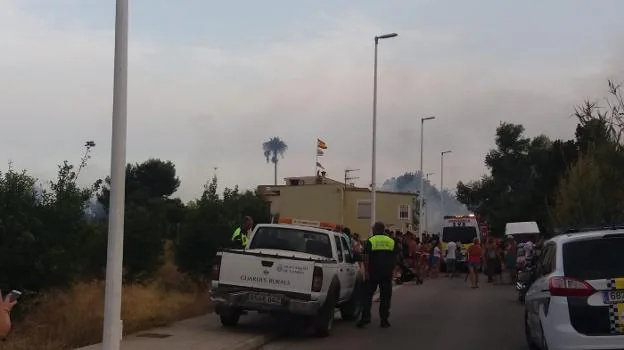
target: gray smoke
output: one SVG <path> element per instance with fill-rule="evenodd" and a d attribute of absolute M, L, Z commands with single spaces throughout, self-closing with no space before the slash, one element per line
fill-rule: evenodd
<path fill-rule="evenodd" d="M 445 189 L 442 194 L 436 187 L 432 186 L 430 182 L 425 179 L 424 184 L 424 210 L 423 220 L 426 225 L 426 230 L 430 233 L 439 233 L 443 215 L 461 215 L 470 214 L 465 206 L 457 201 L 454 194 Z M 419 193 L 421 177 L 421 173 L 417 171 L 413 173 L 406 173 L 397 177 L 390 178 L 383 183 L 382 189 L 387 191 L 400 192 Z M 444 214 L 442 210 L 441 195 L 444 195 Z M 426 215 L 428 219 L 424 218 Z"/>

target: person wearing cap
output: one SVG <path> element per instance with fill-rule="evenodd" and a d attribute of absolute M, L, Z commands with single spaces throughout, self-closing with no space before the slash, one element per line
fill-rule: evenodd
<path fill-rule="evenodd" d="M 371 322 L 371 317 L 372 299 L 378 287 L 380 291 L 379 295 L 380 297 L 379 313 L 382 328 L 390 327 L 389 318 L 392 293 L 392 283 L 393 271 L 397 261 L 398 253 L 398 245 L 393 238 L 385 233 L 385 225 L 381 222 L 376 222 L 373 227 L 373 234 L 366 242 L 364 250 L 364 265 L 366 282 L 366 286 L 364 302 L 361 318 L 356 325 L 358 328 L 362 328 Z"/>

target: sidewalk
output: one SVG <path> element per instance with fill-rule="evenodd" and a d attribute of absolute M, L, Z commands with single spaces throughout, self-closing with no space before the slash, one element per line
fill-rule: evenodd
<path fill-rule="evenodd" d="M 121 350 L 169 350 L 174 349 L 183 350 L 255 350 L 267 344 L 276 338 L 280 329 L 278 321 L 267 315 L 259 315 L 253 312 L 248 315 L 242 316 L 239 325 L 234 328 L 223 328 L 216 313 L 181 321 L 165 327 L 156 328 L 125 337 L 121 344 Z M 102 350 L 101 343 L 74 350 Z M 379 302 L 379 296 L 376 292 L 374 302 Z M 402 287 L 394 284 L 393 290 Z"/>
<path fill-rule="evenodd" d="M 222 328 L 219 318 L 215 313 L 175 323 L 169 326 L 153 329 L 124 337 L 121 344 L 121 350 L 169 350 L 173 349 L 184 350 L 250 350 L 259 348 L 274 339 L 276 329 L 275 322 L 266 316 L 252 314 L 243 316 L 238 327 L 230 329 Z M 102 350 L 101 344 L 91 345 L 75 350 Z"/>

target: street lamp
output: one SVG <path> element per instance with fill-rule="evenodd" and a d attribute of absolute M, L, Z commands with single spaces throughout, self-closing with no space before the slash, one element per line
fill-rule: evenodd
<path fill-rule="evenodd" d="M 441 172 L 440 189 L 441 201 L 441 205 L 442 219 L 444 219 L 445 212 L 444 199 L 444 176 L 443 178 L 444 170 L 444 158 L 445 154 L 448 154 L 453 152 L 451 150 L 447 150 L 442 152 L 441 153 L 441 169 L 440 167 Z"/>
<path fill-rule="evenodd" d="M 418 231 L 420 240 L 422 241 L 422 236 L 423 230 L 422 232 L 423 214 L 422 216 L 423 208 L 424 184 L 423 163 L 424 129 L 424 121 L 431 120 L 435 119 L 435 116 L 431 116 L 429 117 L 425 117 L 421 118 L 421 135 L 420 140 L 421 138 L 420 149 L 420 172 L 421 176 L 420 187 L 419 213 L 419 227 Z"/>
<path fill-rule="evenodd" d="M 424 227 L 427 228 L 428 228 L 428 217 L 429 211 L 428 209 L 429 207 L 427 203 L 425 203 L 424 208 L 425 212 L 424 223 Z M 426 179 L 428 183 L 429 181 L 429 176 L 436 174 L 432 172 L 433 173 L 427 173 L 426 175 Z"/>
<path fill-rule="evenodd" d="M 113 108 L 112 119 L 111 166 L 111 181 L 109 205 L 109 218 L 106 275 L 105 300 L 103 332 L 103 350 L 119 350 L 122 334 L 121 307 L 124 227 L 126 156 L 127 117 L 127 79 L 128 57 L 128 0 L 116 0 L 115 39 L 114 62 Z"/>
<path fill-rule="evenodd" d="M 372 228 L 376 220 L 376 140 L 377 108 L 377 82 L 378 60 L 378 44 L 380 39 L 386 39 L 398 36 L 398 33 L 390 33 L 374 37 L 374 65 L 373 110 L 372 140 L 372 154 L 371 195 L 370 208 L 371 212 L 370 217 L 371 219 L 370 232 L 372 232 Z"/>

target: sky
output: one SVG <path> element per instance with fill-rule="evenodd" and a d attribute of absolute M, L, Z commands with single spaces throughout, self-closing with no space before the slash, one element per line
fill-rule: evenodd
<path fill-rule="evenodd" d="M 587 99 L 599 99 L 607 94 L 607 79 L 624 80 L 623 25 L 624 1 L 531 0 L 508 2 L 493 0 L 469 1 L 429 0 L 267 0 L 263 1 L 163 0 L 130 0 L 128 127 L 127 161 L 132 163 L 154 158 L 174 161 L 182 183 L 178 195 L 187 200 L 197 197 L 215 169 L 222 185 L 249 188 L 273 182 L 273 168 L 263 157 L 262 143 L 275 135 L 285 141 L 289 148 L 279 164 L 278 177 L 311 175 L 314 171 L 316 138 L 321 138 L 329 146 L 321 161 L 331 178 L 342 179 L 346 168 L 361 169 L 355 182 L 366 187 L 371 181 L 371 154 L 374 36 L 397 31 L 399 37 L 379 42 L 377 182 L 420 168 L 420 117 L 435 115 L 436 119 L 425 123 L 424 166 L 426 173 L 440 174 L 440 151 L 453 150 L 445 159 L 445 188 L 453 188 L 456 182 L 477 179 L 486 172 L 482 158 L 493 146 L 495 128 L 503 121 L 524 124 L 530 137 L 543 133 L 553 138 L 572 138 L 576 121 L 570 116 L 575 106 Z M 91 160 L 80 180 L 87 184 L 110 173 L 110 156 L 115 0 L 0 0 L 0 123 L 0 169 L 25 169 L 42 181 L 52 179 L 63 159 L 78 164 L 86 140 L 96 141 Z"/>

